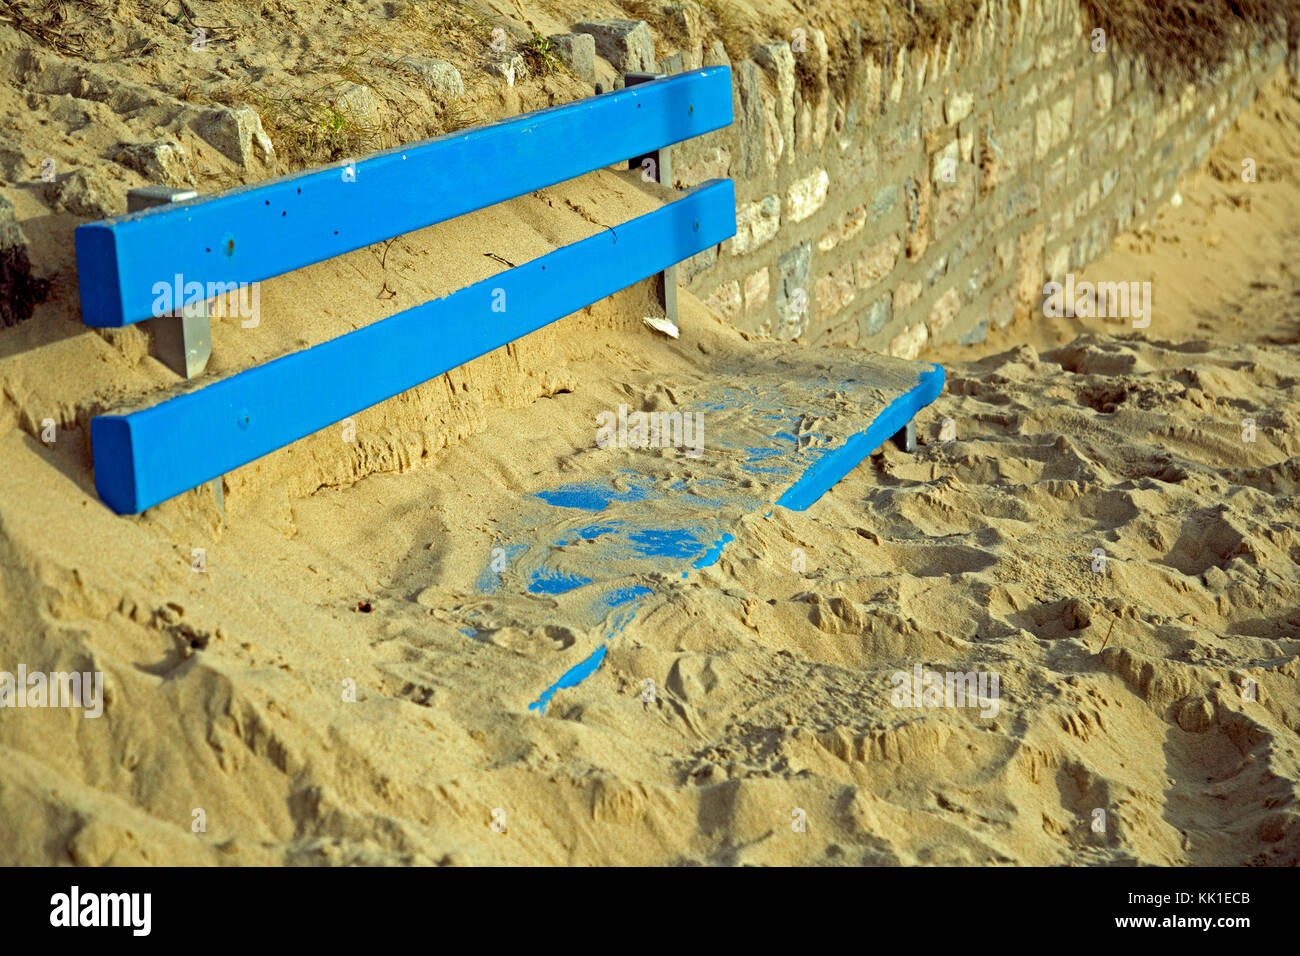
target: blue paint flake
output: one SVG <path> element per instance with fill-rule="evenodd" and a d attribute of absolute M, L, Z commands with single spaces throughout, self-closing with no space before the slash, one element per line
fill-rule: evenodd
<path fill-rule="evenodd" d="M 646 500 L 650 492 L 644 488 L 634 488 L 627 491 L 620 491 L 611 487 L 603 487 L 594 483 L 590 484 L 576 483 L 562 486 L 557 489 L 535 493 L 534 496 L 554 506 L 579 509 L 595 512 L 604 511 L 612 501 L 631 502 Z"/>
<path fill-rule="evenodd" d="M 603 602 L 607 607 L 617 608 L 638 598 L 650 595 L 654 593 L 651 589 L 643 586 L 631 586 L 620 588 L 610 592 L 603 597 Z"/>
<path fill-rule="evenodd" d="M 636 553 L 643 556 L 683 559 L 688 559 L 698 552 L 700 528 L 693 531 L 681 529 L 640 529 L 630 533 L 628 537 Z"/>
<path fill-rule="evenodd" d="M 704 554 L 693 563 L 692 567 L 696 569 L 702 569 L 717 563 L 726 545 L 734 540 L 734 536 L 725 532 L 717 541 L 706 550 Z"/>
<path fill-rule="evenodd" d="M 566 573 L 550 567 L 544 567 L 534 571 L 528 589 L 530 593 L 556 595 L 566 593 L 587 584 L 593 583 L 592 579 L 579 575 Z"/>

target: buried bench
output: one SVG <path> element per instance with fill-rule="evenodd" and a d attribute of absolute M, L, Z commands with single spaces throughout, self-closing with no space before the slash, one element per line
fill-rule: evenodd
<path fill-rule="evenodd" d="M 502 628 L 558 625 L 571 643 L 549 655 L 535 682 L 503 691 L 519 705 L 544 714 L 555 692 L 579 684 L 599 668 L 613 639 L 634 622 L 662 633 L 669 624 L 652 616 L 666 605 L 691 607 L 691 590 L 725 560 L 773 565 L 801 574 L 820 561 L 811 548 L 778 531 L 778 538 L 792 547 L 788 557 L 777 551 L 758 562 L 756 529 L 780 507 L 793 512 L 805 511 L 893 435 L 906 448 L 918 412 L 939 397 L 945 379 L 942 367 L 842 349 L 752 341 L 736 355 L 710 351 L 706 377 L 674 384 L 672 411 L 613 408 L 597 416 L 596 443 L 568 456 L 565 483 L 534 488 L 495 515 L 493 547 L 483 558 L 474 586 L 486 599 L 458 600 L 440 612 L 465 634 L 493 641 Z M 730 580 L 731 568 L 722 567 L 724 583 Z M 723 554 L 738 539 L 737 553 Z"/>
<path fill-rule="evenodd" d="M 631 159 L 634 165 L 672 144 L 731 125 L 732 101 L 729 67 L 714 67 L 669 77 L 629 76 L 626 89 L 379 153 L 349 164 L 319 168 L 207 197 L 182 200 L 78 227 L 75 236 L 83 323 L 97 327 L 119 327 L 146 320 L 186 324 L 169 328 L 185 350 L 207 315 L 194 308 L 210 288 L 235 289 Z M 459 290 L 310 348 L 291 353 L 140 410 L 96 416 L 90 424 L 95 483 L 100 498 L 118 514 L 133 514 L 214 480 L 220 476 L 422 383 L 672 266 L 735 234 L 735 198 L 731 180 L 711 180 L 654 211 Z M 186 289 L 184 307 L 158 315 L 158 284 Z M 676 294 L 665 274 L 665 304 L 671 309 Z M 508 311 L 493 308 L 504 295 Z"/>
<path fill-rule="evenodd" d="M 574 638 L 537 682 L 511 693 L 520 704 L 542 714 L 558 691 L 579 684 L 599 668 L 612 638 L 711 571 L 752 516 L 804 510 L 892 436 L 908 451 L 915 449 L 915 415 L 940 395 L 945 375 L 939 366 L 841 349 L 832 354 L 795 344 L 751 342 L 739 356 L 711 356 L 707 374 L 674 387 L 674 410 L 648 412 L 622 407 L 602 413 L 594 447 L 578 452 L 587 481 L 530 490 L 500 516 L 498 538 L 476 581 L 480 593 L 510 595 L 509 605 L 529 620 L 561 623 Z M 732 123 L 730 70 L 721 66 L 668 78 L 629 74 L 627 88 L 568 105 L 210 197 L 171 202 L 76 230 L 83 320 L 94 327 L 153 320 L 159 349 L 171 349 L 171 367 L 190 379 L 206 333 L 205 291 L 259 281 L 620 162 L 655 157 L 660 180 L 671 182 L 666 147 Z M 94 417 L 91 427 L 96 489 L 116 513 L 138 512 L 222 475 L 551 323 L 640 280 L 663 273 L 665 310 L 675 318 L 674 265 L 735 234 L 735 199 L 732 181 L 713 179 L 654 211 L 439 298 L 140 410 Z M 508 602 L 468 601 L 443 611 L 471 638 L 508 627 L 496 609 Z M 187 288 L 191 280 L 200 286 L 195 299 L 158 316 L 156 285 Z M 510 310 L 492 308 L 503 293 Z"/>

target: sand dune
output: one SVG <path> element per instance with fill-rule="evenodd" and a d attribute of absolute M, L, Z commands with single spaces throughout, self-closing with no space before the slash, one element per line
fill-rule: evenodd
<path fill-rule="evenodd" d="M 199 492 L 126 519 L 96 501 L 84 426 L 101 408 L 158 396 L 170 383 L 133 329 L 102 336 L 79 327 L 68 285 L 33 320 L 0 332 L 0 667 L 104 673 L 104 716 L 91 719 L 66 709 L 6 709 L 0 717 L 0 862 L 27 864 L 1300 864 L 1300 351 L 1296 156 L 1300 155 L 1300 98 L 1279 79 L 1180 191 L 1182 202 L 1144 233 L 1125 236 L 1081 278 L 1151 280 L 1156 295 L 1152 326 L 1039 316 L 992 333 L 984 345 L 923 355 L 947 368 L 945 393 L 921 415 L 917 453 L 885 446 L 807 511 L 736 511 L 734 538 L 717 562 L 685 580 L 656 580 L 656 591 L 587 681 L 556 692 L 543 718 L 527 705 L 601 637 L 554 602 L 483 593 L 476 580 L 504 532 L 527 538 L 527 521 L 507 526 L 527 493 L 604 474 L 610 458 L 592 451 L 596 415 L 619 406 L 672 407 L 672 390 L 733 376 L 778 383 L 783 358 L 842 367 L 855 353 L 748 340 L 683 291 L 681 340 L 660 337 L 641 322 L 655 306 L 643 284 L 358 416 L 355 444 L 324 432 L 228 476 L 228 523 Z M 406 238 L 384 259 L 367 249 L 265 284 L 265 325 L 251 334 L 232 319 L 214 325 L 219 374 L 328 338 L 498 270 L 488 252 L 516 263 L 654 207 L 659 197 L 633 177 L 606 170 Z M 945 707 L 898 697 L 931 672 L 997 679 L 996 696 Z M 31 229 L 36 244 L 64 241 L 71 222 L 57 216 Z M 1259 158 L 1259 184 L 1235 179 L 1241 154 Z M 658 449 L 666 473 L 686 474 L 690 462 Z M 59 426 L 53 447 L 39 440 L 45 417 Z"/>

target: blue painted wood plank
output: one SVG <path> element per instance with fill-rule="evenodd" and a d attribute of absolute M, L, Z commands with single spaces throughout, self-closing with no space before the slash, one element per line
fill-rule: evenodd
<path fill-rule="evenodd" d="M 785 490 L 776 503 L 796 512 L 805 510 L 870 454 L 906 426 L 922 408 L 932 403 L 941 394 L 945 378 L 944 370 L 937 366 L 921 366 L 916 385 L 886 407 L 864 431 L 854 434 L 841 445 L 814 462 L 795 483 Z"/>
<path fill-rule="evenodd" d="M 735 234 L 735 192 L 731 180 L 712 180 L 659 209 L 501 273 L 447 296 L 402 312 L 325 343 L 280 358 L 138 412 L 92 418 L 91 427 L 96 486 L 100 496 L 116 513 L 136 513 L 225 473 L 488 352 L 654 274 Z"/>
<path fill-rule="evenodd" d="M 356 162 L 349 181 L 340 163 L 207 197 L 80 226 L 75 231 L 82 319 L 89 326 L 122 326 L 154 315 L 155 283 L 172 283 L 179 274 L 185 283 L 252 283 L 446 220 L 731 124 L 732 99 L 729 67 L 699 70 L 387 151 Z"/>

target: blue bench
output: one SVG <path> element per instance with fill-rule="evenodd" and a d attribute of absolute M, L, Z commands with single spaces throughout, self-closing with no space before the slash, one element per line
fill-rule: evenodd
<path fill-rule="evenodd" d="M 98 327 L 119 327 L 155 317 L 155 284 L 173 277 L 226 288 L 259 281 L 485 207 L 730 125 L 732 117 L 730 70 L 716 67 L 647 82 L 562 106 L 383 152 L 358 161 L 342 176 L 339 166 L 320 168 L 211 196 L 173 203 L 82 226 L 75 233 L 83 323 Z M 101 499 L 118 514 L 139 513 L 476 358 L 722 242 L 735 233 L 735 190 L 730 180 L 712 180 L 652 212 L 469 286 L 316 346 L 286 355 L 141 410 L 92 418 L 91 433 L 96 488 Z M 509 309 L 493 310 L 503 293 Z"/>

